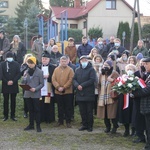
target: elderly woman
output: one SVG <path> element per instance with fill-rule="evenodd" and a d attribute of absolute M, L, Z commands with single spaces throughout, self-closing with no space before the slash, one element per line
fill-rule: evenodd
<path fill-rule="evenodd" d="M 118 106 L 118 121 L 124 125 L 125 129 L 124 135 L 123 135 L 124 137 L 129 136 L 130 133 L 129 126 L 132 120 L 132 116 L 133 104 L 133 100 L 131 99 L 129 99 L 129 106 L 125 109 L 123 109 L 124 105 L 124 95 L 122 94 L 119 95 Z M 134 75 L 134 73 L 136 70 L 136 66 L 132 64 L 129 64 L 125 66 L 125 71 L 127 75 Z M 134 134 L 134 128 L 132 128 L 132 134 Z"/>
<path fill-rule="evenodd" d="M 23 62 L 23 58 L 26 53 L 26 49 L 22 42 L 21 41 L 20 37 L 17 35 L 16 34 L 13 38 L 13 39 L 10 46 L 10 51 L 14 54 L 15 58 L 15 62 L 16 61 L 21 65 Z"/>
<path fill-rule="evenodd" d="M 99 82 L 99 78 L 101 73 L 101 71 L 104 61 L 101 55 L 97 54 L 99 55 L 94 56 L 93 60 L 93 64 L 92 62 L 93 66 L 94 70 L 95 69 L 97 77 L 97 81 L 95 85 L 95 94 L 94 109 L 94 115 L 98 114 L 97 113 L 97 107 L 98 93 L 98 84 L 97 83 Z"/>
<path fill-rule="evenodd" d="M 116 118 L 117 110 L 118 101 L 116 100 L 115 102 L 110 96 L 110 94 L 113 81 L 120 75 L 115 71 L 113 70 L 113 66 L 111 61 L 107 60 L 106 60 L 103 65 L 102 70 L 102 74 L 100 75 L 99 82 L 100 87 L 98 103 L 98 107 L 97 114 L 98 118 L 104 119 L 104 122 L 106 127 L 105 132 L 107 133 L 111 131 L 112 135 L 113 134 L 116 133 L 118 126 Z M 111 130 L 111 126 L 110 119 L 111 119 L 113 126 L 112 130 Z"/>

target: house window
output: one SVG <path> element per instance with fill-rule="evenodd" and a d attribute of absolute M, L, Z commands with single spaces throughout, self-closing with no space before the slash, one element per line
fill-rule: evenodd
<path fill-rule="evenodd" d="M 87 21 L 84 21 L 83 24 L 83 28 L 87 28 Z"/>
<path fill-rule="evenodd" d="M 70 28 L 75 29 L 79 28 L 78 27 L 78 25 L 76 24 L 70 24 Z"/>
<path fill-rule="evenodd" d="M 8 8 L 8 1 L 1 1 L 0 4 L 0 8 Z"/>
<path fill-rule="evenodd" d="M 106 9 L 116 9 L 116 0 L 106 0 Z"/>

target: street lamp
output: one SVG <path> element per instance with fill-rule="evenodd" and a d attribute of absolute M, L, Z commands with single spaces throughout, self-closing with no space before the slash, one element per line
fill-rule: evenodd
<path fill-rule="evenodd" d="M 26 43 L 26 49 L 28 49 L 28 21 L 26 17 L 24 21 L 24 26 L 25 30 L 26 40 L 25 39 Z"/>

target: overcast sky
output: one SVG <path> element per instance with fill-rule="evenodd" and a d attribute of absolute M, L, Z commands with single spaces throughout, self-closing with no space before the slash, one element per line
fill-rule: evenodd
<path fill-rule="evenodd" d="M 150 3 L 149 5 L 150 1 L 150 0 L 139 0 L 140 6 L 140 13 L 143 13 L 144 16 L 150 16 Z M 133 8 L 134 5 L 134 1 L 136 0 L 126 0 Z M 43 2 L 43 4 L 47 4 L 49 3 L 49 0 L 42 0 Z M 148 4 L 148 2 L 149 2 L 149 3 Z M 49 5 L 47 5 L 47 6 L 48 6 Z"/>

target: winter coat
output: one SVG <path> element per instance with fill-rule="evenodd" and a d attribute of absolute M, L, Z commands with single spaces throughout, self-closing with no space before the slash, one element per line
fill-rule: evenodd
<path fill-rule="evenodd" d="M 102 57 L 105 61 L 106 59 L 108 54 L 106 48 L 107 47 L 103 44 L 98 44 L 94 47 L 98 50 L 98 52 Z"/>
<path fill-rule="evenodd" d="M 96 73 L 91 63 L 88 63 L 87 67 L 84 70 L 80 65 L 80 67 L 76 69 L 73 81 L 74 86 L 76 90 L 76 101 L 81 101 L 85 102 L 90 101 L 94 101 L 95 99 L 95 84 L 94 84 L 96 80 Z M 81 91 L 76 88 L 80 85 L 82 86 L 82 90 Z"/>
<path fill-rule="evenodd" d="M 122 56 L 122 54 L 125 50 L 126 49 L 122 46 L 116 47 L 115 46 L 111 48 L 110 49 L 108 53 L 108 54 L 112 52 L 114 50 L 118 50 L 119 54 L 117 56 L 118 58 Z"/>
<path fill-rule="evenodd" d="M 138 46 L 134 48 L 133 51 L 132 55 L 135 56 L 139 53 L 142 53 L 144 57 L 150 56 L 149 55 L 147 48 L 143 47 L 140 49 Z"/>
<path fill-rule="evenodd" d="M 84 55 L 89 55 L 91 51 L 92 47 L 92 46 L 87 43 L 84 45 L 83 44 L 78 47 L 77 54 L 78 58 L 79 58 Z"/>
<path fill-rule="evenodd" d="M 0 50 L 4 51 L 3 56 L 2 54 L 2 58 L 4 61 L 6 57 L 6 53 L 10 50 L 10 42 L 8 38 L 4 37 L 4 39 L 1 39 L 2 44 L 1 42 L 2 45 L 2 49 Z"/>
<path fill-rule="evenodd" d="M 41 96 L 41 89 L 44 85 L 44 81 L 43 72 L 44 71 L 40 70 L 37 66 L 32 76 L 29 75 L 27 71 L 27 75 L 25 78 L 24 76 L 21 83 L 24 84 L 26 84 L 30 86 L 31 88 L 35 88 L 35 92 L 33 92 L 25 90 L 24 94 L 24 98 L 31 98 L 29 97 L 34 98 L 40 98 Z"/>
<path fill-rule="evenodd" d="M 108 119 L 112 119 L 116 118 L 117 112 L 118 101 L 116 99 L 115 101 L 111 99 L 112 101 L 112 103 L 108 104 L 107 104 L 103 106 L 101 105 L 102 106 L 98 106 L 97 110 L 97 114 L 98 118 L 100 118 L 104 119 L 106 115 L 105 114 L 107 110 L 107 115 Z M 114 70 L 110 76 L 112 79 L 115 79 L 120 75 L 115 71 Z M 101 79 L 102 79 L 100 76 L 100 82 L 99 80 L 100 84 L 102 83 Z M 100 95 L 98 96 L 105 94 L 100 92 L 99 91 Z M 109 90 L 107 94 L 108 94 L 109 97 L 109 95 Z M 110 97 L 109 100 L 111 103 L 110 99 Z M 107 107 L 105 106 L 107 105 Z M 100 90 L 101 92 L 101 89 Z"/>
<path fill-rule="evenodd" d="M 54 65 L 54 66 L 58 66 L 60 61 L 60 59 L 63 55 L 58 51 L 59 52 L 55 53 L 52 51 L 50 57 L 50 63 Z"/>
<path fill-rule="evenodd" d="M 67 46 L 65 49 L 65 55 L 68 55 L 70 59 L 70 60 L 74 65 L 76 63 L 77 51 L 75 46 Z"/>
<path fill-rule="evenodd" d="M 3 75 L 2 71 L 1 62 L 0 65 L 0 81 L 2 78 L 2 73 Z"/>
<path fill-rule="evenodd" d="M 41 59 L 44 48 L 44 44 L 40 41 L 39 40 L 35 40 L 34 42 L 31 50 L 34 55 L 37 59 L 40 64 L 41 60 Z"/>
<path fill-rule="evenodd" d="M 18 85 L 18 80 L 19 80 L 21 76 L 19 63 L 15 61 L 10 62 L 6 61 L 5 61 L 1 63 L 2 69 L 2 74 L 3 72 L 2 79 L 2 93 L 17 93 L 19 92 Z M 7 85 L 8 81 L 9 81 L 11 80 L 13 81 L 13 85 Z"/>
<path fill-rule="evenodd" d="M 17 61 L 21 65 L 23 63 L 23 58 L 26 53 L 26 49 L 22 42 L 19 42 L 18 48 L 17 49 L 15 49 L 15 51 L 14 51 L 13 45 L 12 44 L 10 45 L 10 51 L 12 51 L 14 53 L 14 59 L 15 59 L 15 61 Z M 16 51 L 16 52 L 15 52 Z"/>
<path fill-rule="evenodd" d="M 146 87 L 144 88 L 142 88 L 132 92 L 135 97 L 136 99 L 136 97 L 140 97 L 141 98 L 141 102 L 140 107 L 141 113 L 145 115 L 146 114 L 150 114 L 150 73 L 148 73 L 147 76 L 146 81 L 145 79 Z"/>
<path fill-rule="evenodd" d="M 74 74 L 73 69 L 68 66 L 64 68 L 65 67 L 59 66 L 54 70 L 54 72 L 52 76 L 52 82 L 55 88 L 55 93 L 61 95 L 67 94 L 71 94 L 73 93 L 72 88 L 73 90 L 72 86 L 72 82 Z M 59 92 L 58 89 L 60 87 L 64 87 L 65 90 L 63 94 L 63 92 Z"/>

